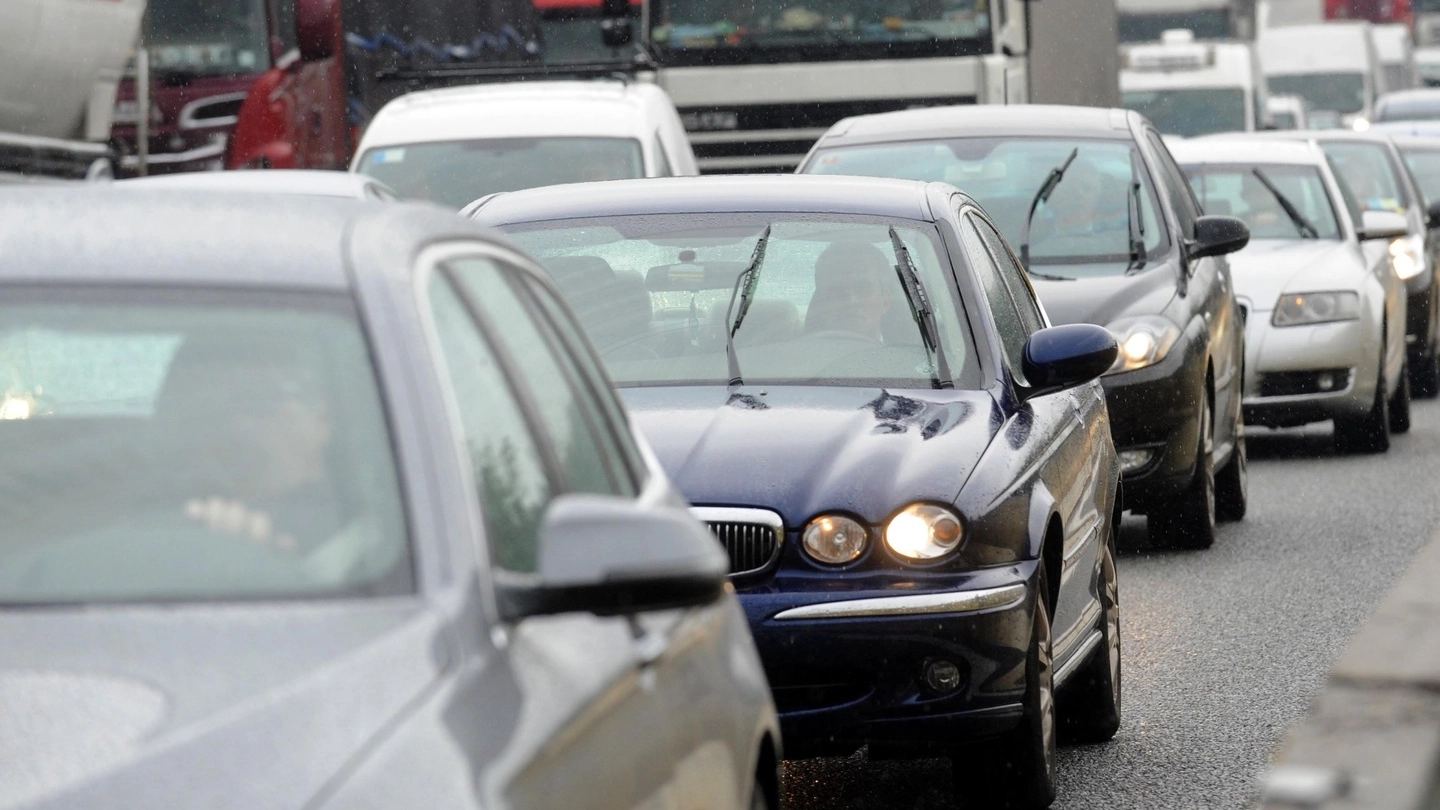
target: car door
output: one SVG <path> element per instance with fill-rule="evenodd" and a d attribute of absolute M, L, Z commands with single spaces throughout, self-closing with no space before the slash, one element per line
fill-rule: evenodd
<path fill-rule="evenodd" d="M 527 577 L 535 572 L 540 524 L 549 502 L 559 494 L 572 492 L 637 497 L 639 481 L 604 404 L 578 378 L 552 328 L 540 317 L 513 269 L 497 259 L 477 255 L 456 257 L 441 263 L 429 281 L 426 299 L 452 397 L 485 526 L 484 564 L 497 579 Z M 651 663 L 654 652 L 642 619 L 575 613 L 522 619 L 501 629 L 503 656 L 522 688 L 510 753 L 523 761 L 504 763 L 504 784 L 489 787 L 513 808 L 668 808 L 674 792 L 675 738 Z"/>
<path fill-rule="evenodd" d="M 1005 429 L 1006 437 L 1021 438 L 1014 450 L 1033 457 L 1027 469 L 1035 469 L 1046 490 L 1054 497 L 1064 530 L 1060 580 L 1052 620 L 1057 657 L 1063 657 L 1069 646 L 1079 640 L 1078 632 L 1094 625 L 1094 599 L 1090 574 L 1097 569 L 1099 544 L 1095 542 L 1101 524 L 1095 489 L 1107 476 L 1098 475 L 1098 456 L 1089 450 L 1092 439 L 1085 416 L 1104 406 L 1103 395 L 1092 389 L 1071 389 L 1030 399 L 1010 417 L 1023 429 Z M 1005 361 L 1015 379 L 1024 384 L 1021 364 L 1026 338 L 1046 325 L 1034 294 L 1012 253 L 993 225 L 976 211 L 964 215 L 961 232 L 966 253 L 984 288 L 1004 347 Z"/>

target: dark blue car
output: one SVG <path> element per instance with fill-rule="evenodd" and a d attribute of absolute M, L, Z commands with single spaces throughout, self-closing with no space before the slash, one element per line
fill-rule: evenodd
<path fill-rule="evenodd" d="M 1091 325 L 1051 326 L 1002 236 L 972 200 L 949 185 L 876 179 L 795 177 L 694 178 L 571 185 L 497 195 L 471 208 L 474 218 L 503 228 L 546 265 L 600 350 L 610 376 L 663 465 L 729 551 L 733 584 L 748 615 L 781 716 L 788 755 L 842 755 L 868 743 L 871 757 L 950 755 L 961 793 L 991 799 L 991 806 L 1046 806 L 1054 796 L 1056 731 L 1084 740 L 1109 740 L 1120 723 L 1119 609 L 1114 557 L 1119 471 L 1098 376 L 1114 363 L 1117 346 L 1107 331 Z"/>

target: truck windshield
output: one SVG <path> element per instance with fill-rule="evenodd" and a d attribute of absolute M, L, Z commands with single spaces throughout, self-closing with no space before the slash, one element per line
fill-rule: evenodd
<path fill-rule="evenodd" d="M 1361 111 L 1365 103 L 1364 76 L 1357 72 L 1329 73 L 1273 75 L 1267 77 L 1267 85 L 1270 93 L 1276 95 L 1296 95 L 1305 99 L 1313 110 L 1327 110 L 1342 114 L 1353 114 Z"/>
<path fill-rule="evenodd" d="M 1233 37 L 1231 14 L 1227 2 L 1216 3 L 1197 3 L 1193 5 L 1213 5 L 1218 7 L 1178 11 L 1152 11 L 1126 8 L 1131 3 L 1121 2 L 1118 12 L 1118 31 L 1120 43 L 1157 42 L 1164 31 L 1174 29 L 1186 29 L 1192 31 L 1196 39 L 1224 40 Z"/>
<path fill-rule="evenodd" d="M 601 353 L 613 382 L 622 386 L 723 385 L 730 379 L 728 336 L 738 308 L 737 280 L 759 255 L 758 281 L 733 339 L 734 358 L 745 383 L 932 388 L 946 368 L 955 387 L 979 387 L 979 369 L 969 330 L 948 276 L 935 226 L 912 221 L 794 213 L 781 215 L 685 214 L 555 221 L 509 226 L 505 230 L 550 271 Z M 931 351 L 911 306 L 920 308 L 896 274 L 907 255 L 933 312 L 940 353 Z M 766 233 L 764 252 L 755 249 Z"/>
<path fill-rule="evenodd" d="M 1139 229 L 1145 258 L 1157 258 L 1167 238 L 1154 190 L 1146 171 L 1132 169 L 1133 145 L 1127 141 L 1071 140 L 1033 138 L 966 138 L 832 148 L 818 153 L 802 168 L 804 173 L 873 176 L 948 182 L 970 194 L 990 215 L 1012 245 L 1021 246 L 1029 207 L 1052 170 L 1064 164 L 1072 151 L 1076 155 L 1048 200 L 1037 207 L 1029 231 L 1030 267 L 1048 265 L 1043 274 L 1071 277 L 1124 274 L 1131 265 L 1133 227 Z M 1131 185 L 1138 180 L 1138 193 Z"/>
<path fill-rule="evenodd" d="M 359 160 L 358 171 L 382 181 L 403 197 L 429 200 L 459 208 L 487 194 L 567 183 L 645 177 L 641 145 L 637 140 L 624 138 L 535 137 L 406 144 L 370 149 Z"/>
<path fill-rule="evenodd" d="M 800 61 L 968 55 L 993 51 L 991 0 L 808 0 L 799 3 L 788 0 L 664 0 L 656 6 L 651 38 L 656 54 L 665 65 L 690 64 Z"/>
<path fill-rule="evenodd" d="M 1227 88 L 1181 88 L 1158 90 L 1128 91 L 1123 94 L 1122 106 L 1136 111 L 1148 118 L 1161 133 L 1191 137 L 1220 132 L 1247 130 L 1246 113 L 1247 106 L 1244 92 L 1240 87 Z"/>
<path fill-rule="evenodd" d="M 0 604 L 242 600 L 398 594 L 413 591 L 412 569 L 396 470 L 375 374 L 354 308 L 344 296 L 148 288 L 126 291 L 48 287 L 6 288 L 0 317 L 0 452 L 7 461 L 0 473 Z"/>
<path fill-rule="evenodd" d="M 190 75 L 241 75 L 262 73 L 270 67 L 267 9 L 264 0 L 150 0 L 145 13 L 145 41 L 150 51 L 152 71 Z"/>

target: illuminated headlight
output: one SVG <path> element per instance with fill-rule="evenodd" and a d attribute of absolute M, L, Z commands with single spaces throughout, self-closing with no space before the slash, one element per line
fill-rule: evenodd
<path fill-rule="evenodd" d="M 849 517 L 835 515 L 822 515 L 811 520 L 802 534 L 802 547 L 808 556 L 822 563 L 831 564 L 844 564 L 857 559 L 865 550 L 868 540 L 868 533 L 864 526 Z"/>
<path fill-rule="evenodd" d="M 905 558 L 918 561 L 931 560 L 948 554 L 958 547 L 963 536 L 963 528 L 959 517 L 951 511 L 942 507 L 928 504 L 916 504 L 908 507 L 893 517 L 885 528 L 884 537 L 886 543 L 892 551 Z"/>
<path fill-rule="evenodd" d="M 1407 280 L 1420 274 L 1425 268 L 1423 239 L 1416 234 L 1396 239 L 1389 245 L 1389 250 L 1391 266 L 1397 277 L 1403 280 Z"/>
<path fill-rule="evenodd" d="M 33 398 L 26 396 L 19 396 L 7 394 L 0 401 L 0 420 L 24 420 L 32 418 L 35 414 L 36 404 Z"/>
<path fill-rule="evenodd" d="M 1357 117 L 1351 121 L 1351 126 L 1354 131 L 1361 132 L 1368 131 L 1371 127 L 1369 120 L 1363 117 Z"/>
<path fill-rule="evenodd" d="M 1359 298 L 1357 293 L 1350 291 L 1338 291 L 1282 295 L 1277 302 L 1271 324 L 1278 327 L 1325 323 L 1359 319 Z"/>
<path fill-rule="evenodd" d="M 1107 327 L 1115 337 L 1119 348 L 1115 362 L 1107 373 L 1112 374 L 1140 369 L 1157 363 L 1164 359 L 1179 338 L 1180 328 L 1162 316 L 1143 316 L 1115 321 Z"/>

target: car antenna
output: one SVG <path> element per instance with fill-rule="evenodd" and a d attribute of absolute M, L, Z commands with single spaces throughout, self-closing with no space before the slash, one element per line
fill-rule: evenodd
<path fill-rule="evenodd" d="M 756 244 L 749 264 L 737 277 L 727 311 L 727 322 L 729 326 L 726 337 L 726 346 L 729 376 L 729 387 L 744 385 L 734 346 L 734 337 L 749 310 L 754 292 L 758 284 L 759 270 L 763 261 L 773 225 L 767 225 Z"/>
<path fill-rule="evenodd" d="M 1063 163 L 1057 167 L 1052 168 L 1032 200 L 1021 235 L 1020 244 L 1020 257 L 1022 265 L 1028 270 L 1030 263 L 1030 233 L 1032 221 L 1039 204 L 1047 201 L 1078 154 L 1078 147 L 1074 147 Z"/>

